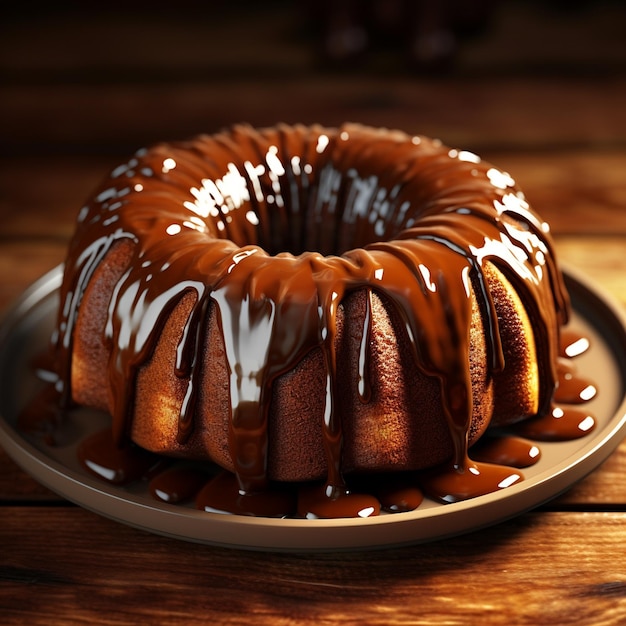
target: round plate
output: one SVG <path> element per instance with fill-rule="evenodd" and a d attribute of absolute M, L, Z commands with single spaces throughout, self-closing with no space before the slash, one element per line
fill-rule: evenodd
<path fill-rule="evenodd" d="M 7 452 L 25 471 L 58 494 L 90 510 L 123 523 L 156 533 L 189 541 L 248 549 L 317 551 L 376 548 L 429 541 L 470 531 L 499 522 L 533 508 L 558 495 L 600 465 L 619 444 L 626 433 L 626 318 L 620 308 L 584 278 L 570 271 L 564 273 L 575 311 L 570 326 L 591 338 L 591 349 L 576 359 L 579 373 L 600 383 L 598 396 L 585 405 L 598 420 L 596 430 L 581 439 L 560 443 L 541 443 L 542 457 L 536 465 L 524 470 L 525 480 L 504 490 L 458 503 L 443 505 L 427 500 L 415 511 L 362 519 L 309 520 L 295 519 L 273 519 L 209 513 L 187 506 L 161 503 L 151 498 L 144 483 L 121 487 L 105 484 L 82 469 L 77 459 L 76 448 L 81 439 L 105 426 L 108 416 L 80 409 L 68 441 L 54 447 L 27 437 L 16 429 L 17 416 L 41 384 L 35 377 L 30 364 L 33 358 L 45 349 L 55 320 L 62 269 L 58 267 L 33 284 L 9 312 L 0 328 L 0 433 Z"/>

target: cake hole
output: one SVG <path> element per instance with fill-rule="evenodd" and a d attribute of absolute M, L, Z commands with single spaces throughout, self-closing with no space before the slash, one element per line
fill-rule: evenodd
<path fill-rule="evenodd" d="M 281 176 L 277 175 L 278 168 L 247 168 L 246 191 L 240 189 L 236 198 L 223 197 L 221 206 L 206 211 L 207 221 L 213 221 L 213 230 L 221 237 L 231 239 L 239 246 L 258 245 L 272 255 L 290 253 L 297 256 L 305 252 L 318 252 L 324 255 L 340 255 L 351 249 L 364 247 L 372 243 L 391 239 L 407 226 L 405 219 L 409 206 L 409 202 L 401 202 L 397 188 L 389 189 L 381 185 L 377 176 L 363 176 L 353 169 L 343 172 L 327 164 L 320 171 L 310 167 L 307 175 L 299 160 L 292 159 L 282 165 Z M 215 186 L 224 188 L 220 181 L 215 181 Z M 279 157 L 272 153 L 274 160 Z"/>

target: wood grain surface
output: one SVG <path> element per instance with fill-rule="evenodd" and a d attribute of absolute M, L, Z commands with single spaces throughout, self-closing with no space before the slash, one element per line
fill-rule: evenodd
<path fill-rule="evenodd" d="M 421 71 L 407 63 L 395 32 L 378 38 L 359 66 L 337 67 L 319 59 L 320 15 L 309 3 L 277 2 L 257 3 L 233 0 L 197 6 L 187 1 L 129 6 L 112 1 L 107 11 L 78 10 L 62 3 L 33 13 L 28 3 L 6 12 L 0 31 L 0 314 L 36 279 L 62 262 L 77 212 L 93 186 L 130 152 L 147 143 L 216 131 L 232 123 L 272 124 L 278 121 L 333 124 L 349 120 L 437 136 L 448 144 L 472 150 L 510 172 L 553 229 L 560 258 L 588 276 L 626 310 L 626 9 L 622 2 L 495 2 L 484 27 L 462 41 L 447 71 Z M 282 554 L 223 549 L 164 538 L 107 520 L 65 501 L 29 477 L 0 448 L 0 624 L 372 624 L 614 625 L 626 622 L 626 445 L 624 441 L 600 468 L 557 499 L 516 519 L 453 539 L 399 549 L 321 554 Z"/>

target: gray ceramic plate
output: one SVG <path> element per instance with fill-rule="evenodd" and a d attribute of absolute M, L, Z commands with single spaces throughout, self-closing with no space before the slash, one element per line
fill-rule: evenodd
<path fill-rule="evenodd" d="M 33 285 L 8 313 L 0 329 L 0 433 L 5 450 L 26 471 L 39 481 L 65 498 L 106 517 L 155 533 L 201 543 L 260 550 L 299 550 L 314 551 L 376 548 L 429 541 L 470 531 L 499 522 L 535 507 L 560 494 L 601 464 L 619 444 L 626 434 L 626 317 L 621 309 L 583 277 L 566 270 L 566 280 L 573 301 L 574 313 L 571 325 L 591 338 L 592 348 L 577 359 L 580 373 L 600 383 L 598 396 L 585 406 L 598 418 L 598 425 L 594 431 L 582 439 L 561 443 L 541 443 L 542 458 L 536 465 L 524 471 L 526 480 L 504 490 L 460 503 L 441 505 L 427 501 L 416 511 L 363 519 L 309 520 L 253 518 L 243 516 L 214 514 L 196 510 L 193 506 L 172 505 L 154 501 L 142 482 L 127 488 L 107 485 L 83 471 L 76 458 L 76 446 L 83 437 L 104 427 L 107 416 L 79 410 L 68 442 L 54 448 L 26 437 L 15 428 L 17 414 L 33 395 L 40 383 L 34 377 L 29 364 L 33 356 L 45 349 L 55 317 L 62 268 L 56 268 Z"/>

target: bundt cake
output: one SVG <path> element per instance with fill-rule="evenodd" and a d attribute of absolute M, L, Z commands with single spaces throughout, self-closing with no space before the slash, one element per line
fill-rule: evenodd
<path fill-rule="evenodd" d="M 454 500 L 493 490 L 517 480 L 508 468 L 484 468 L 469 460 L 468 449 L 490 425 L 511 424 L 549 410 L 555 386 L 559 328 L 568 318 L 568 300 L 554 256 L 547 225 L 534 213 L 510 176 L 470 153 L 449 148 L 430 138 L 353 124 L 335 128 L 291 126 L 257 129 L 242 125 L 211 136 L 144 149 L 111 173 L 80 213 L 65 265 L 59 317 L 54 342 L 64 401 L 110 411 L 114 438 L 160 454 L 213 462 L 232 473 L 239 494 L 258 494 L 277 482 L 321 481 L 321 496 L 334 501 L 345 495 L 345 475 L 443 467 L 430 484 Z"/>

